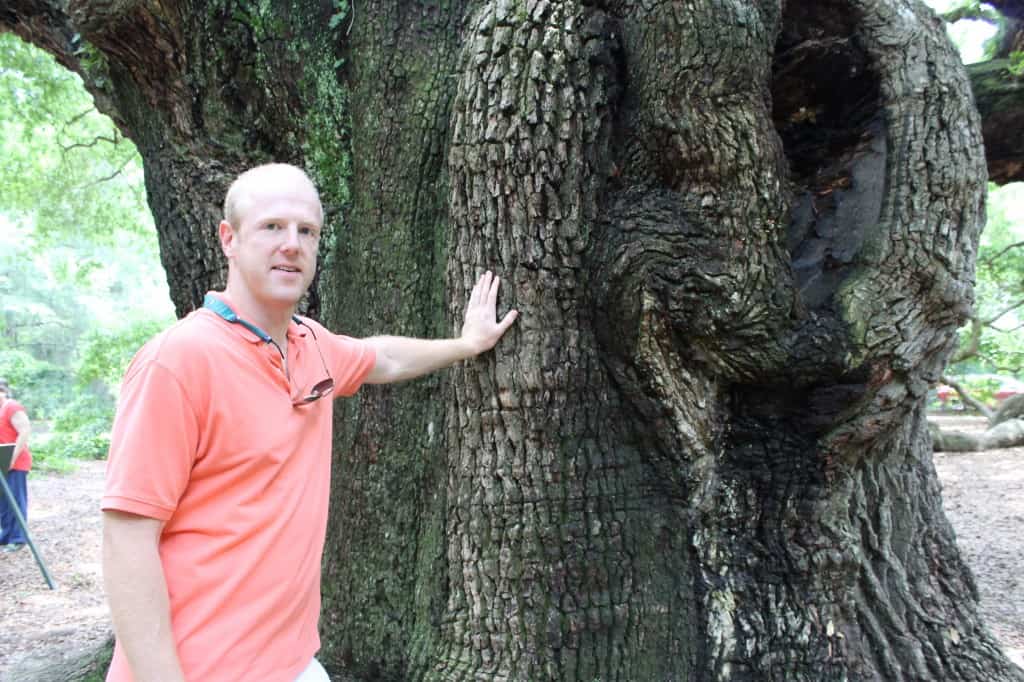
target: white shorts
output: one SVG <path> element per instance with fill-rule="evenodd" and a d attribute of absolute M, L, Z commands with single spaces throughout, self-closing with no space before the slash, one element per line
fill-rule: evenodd
<path fill-rule="evenodd" d="M 302 673 L 296 678 L 295 682 L 330 682 L 329 676 L 316 658 L 313 658 L 310 663 Z"/>

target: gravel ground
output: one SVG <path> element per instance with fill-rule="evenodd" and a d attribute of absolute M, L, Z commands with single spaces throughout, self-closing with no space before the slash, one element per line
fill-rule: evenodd
<path fill-rule="evenodd" d="M 80 652 L 100 646 L 110 635 L 109 619 L 102 593 L 100 562 L 101 525 L 98 505 L 103 479 L 104 462 L 85 462 L 71 475 L 32 474 L 29 480 L 31 533 L 57 585 L 57 590 L 49 590 L 28 549 L 12 554 L 0 553 L 0 680 L 5 680 L 23 664 L 44 657 L 51 661 L 74 658 Z M 1024 585 L 1019 566 L 1024 553 L 1024 447 L 973 453 L 936 453 L 935 464 L 943 486 L 945 507 L 965 557 L 975 572 L 981 595 L 981 608 L 988 623 L 1012 659 L 1024 667 Z M 945 429 L 972 430 L 983 428 L 983 421 L 976 418 L 942 417 L 936 419 Z"/>
<path fill-rule="evenodd" d="M 102 593 L 100 554 L 101 524 L 98 504 L 103 482 L 104 462 L 87 461 L 71 475 L 49 475 L 33 472 L 29 477 L 29 528 L 34 542 L 56 585 L 56 590 L 49 590 L 28 546 L 15 553 L 0 553 L 0 647 L 0 680 L 6 680 L 21 660 L 38 658 L 41 654 L 51 661 L 69 659 L 105 641 L 110 632 L 108 612 Z"/>
<path fill-rule="evenodd" d="M 1021 560 L 1024 555 L 1024 448 L 1019 447 L 968 453 L 935 453 L 935 465 L 942 484 L 945 512 L 956 532 L 959 546 L 975 575 L 981 598 L 981 608 L 987 623 L 1013 661 L 1024 668 L 1024 578 L 1021 573 Z M 985 420 L 980 418 L 935 417 L 935 421 L 944 429 L 972 432 L 984 430 Z"/>

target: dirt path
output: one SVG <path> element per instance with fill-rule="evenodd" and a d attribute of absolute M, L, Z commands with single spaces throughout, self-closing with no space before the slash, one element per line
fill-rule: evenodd
<path fill-rule="evenodd" d="M 956 532 L 959 546 L 974 573 L 981 597 L 981 608 L 987 623 L 1013 661 L 1024 668 L 1024 578 L 1021 563 L 1024 552 L 1024 448 L 1009 448 L 971 453 L 935 453 L 935 466 L 943 487 L 944 510 Z M 944 418 L 933 418 L 942 428 L 969 432 L 984 430 L 985 421 L 980 418 Z"/>
<path fill-rule="evenodd" d="M 103 483 L 104 462 L 83 461 L 75 474 L 62 476 L 34 473 L 29 476 L 29 526 L 32 537 L 56 584 L 56 590 L 49 590 L 28 546 L 16 553 L 0 553 L 0 680 L 8 679 L 8 671 L 14 672 L 19 660 L 37 658 L 42 654 L 51 660 L 72 658 L 83 650 L 103 642 L 110 635 L 108 612 L 102 593 L 100 558 L 101 523 L 98 505 Z"/>
<path fill-rule="evenodd" d="M 42 657 L 70 659 L 83 650 L 99 646 L 110 634 L 108 614 L 102 595 L 100 564 L 100 522 L 98 503 L 102 488 L 104 462 L 84 462 L 74 474 L 65 476 L 35 474 L 30 477 L 30 529 L 57 585 L 55 592 L 48 589 L 28 549 L 12 554 L 0 554 L 0 680 L 4 680 L 24 662 Z M 944 489 L 945 507 L 967 561 L 975 572 L 981 595 L 981 607 L 989 625 L 1013 660 L 1024 667 L 1024 580 L 1020 571 L 1020 560 L 1024 553 L 1024 448 L 973 453 L 936 453 L 935 464 Z M 964 430 L 980 428 L 980 420 L 942 418 L 943 426 Z"/>

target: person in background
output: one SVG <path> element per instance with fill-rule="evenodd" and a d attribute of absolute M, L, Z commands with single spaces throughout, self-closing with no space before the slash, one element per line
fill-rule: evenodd
<path fill-rule="evenodd" d="M 30 421 L 23 406 L 14 399 L 11 389 L 5 380 L 0 379 L 0 443 L 15 443 L 15 450 L 10 469 L 4 472 L 7 484 L 13 495 L 23 518 L 27 521 L 28 494 L 27 489 L 27 475 L 31 468 L 32 458 L 28 444 L 31 428 Z M 5 552 L 12 552 L 22 549 L 27 541 L 24 531 L 18 522 L 15 511 L 8 502 L 6 495 L 0 495 L 0 545 Z"/>

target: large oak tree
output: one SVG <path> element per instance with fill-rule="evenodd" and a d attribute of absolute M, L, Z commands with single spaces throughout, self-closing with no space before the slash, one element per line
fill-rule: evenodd
<path fill-rule="evenodd" d="M 987 176 L 979 120 L 967 75 L 935 14 L 914 0 L 427 1 L 13 0 L 0 10 L 0 24 L 49 51 L 82 76 L 100 105 L 139 146 L 174 301 L 183 315 L 224 278 L 213 231 L 226 185 L 242 168 L 273 158 L 306 166 L 323 190 L 329 225 L 322 270 L 308 309 L 349 334 L 450 335 L 476 273 L 494 267 L 505 280 L 502 305 L 519 307 L 523 316 L 495 353 L 428 380 L 391 389 L 368 389 L 337 407 L 332 517 L 324 566 L 323 657 L 334 670 L 360 680 L 1022 680 L 978 617 L 976 589 L 944 515 L 924 415 L 924 397 L 950 355 L 955 330 L 967 314 Z"/>

